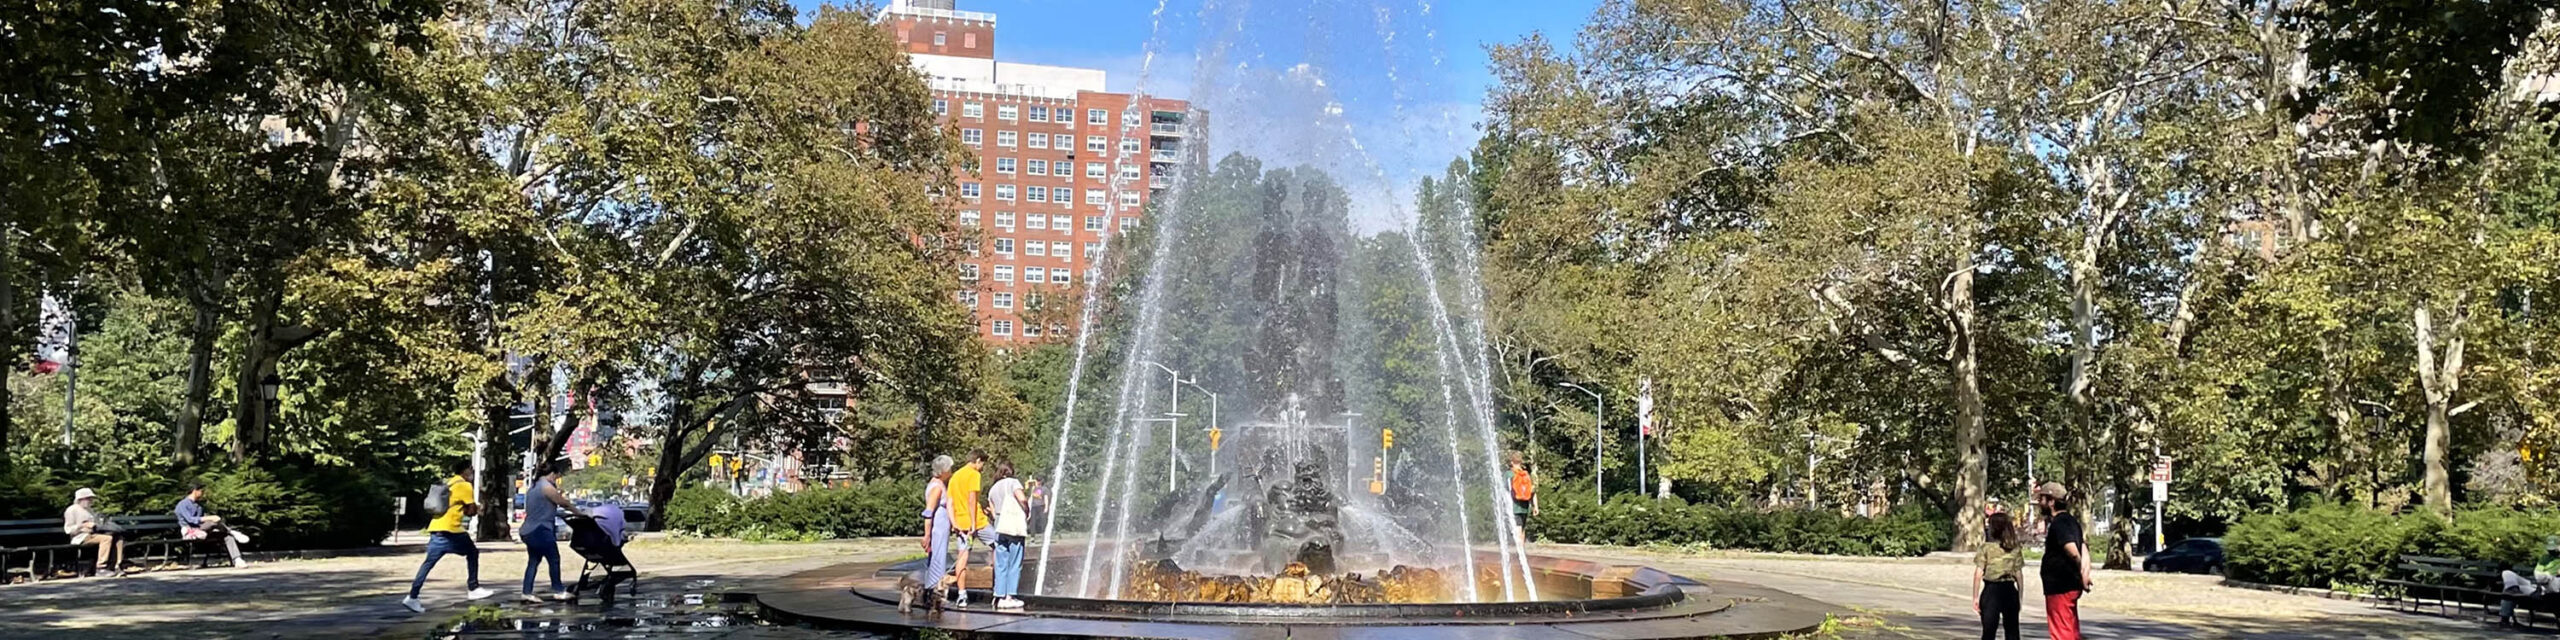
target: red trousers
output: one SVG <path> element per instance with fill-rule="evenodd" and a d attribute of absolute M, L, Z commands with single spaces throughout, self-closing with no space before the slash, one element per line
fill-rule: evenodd
<path fill-rule="evenodd" d="M 2081 636 L 2077 608 L 2077 604 L 2082 592 L 2074 591 L 2056 595 L 2047 595 L 2045 601 L 2045 615 L 2048 625 L 2049 636 L 2051 640 L 2080 640 Z"/>

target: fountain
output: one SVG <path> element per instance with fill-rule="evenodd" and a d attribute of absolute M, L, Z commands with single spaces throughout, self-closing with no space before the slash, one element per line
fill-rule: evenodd
<path fill-rule="evenodd" d="M 971 609 L 930 618 L 895 613 L 895 581 L 923 561 L 845 565 L 793 577 L 757 601 L 774 618 L 892 632 L 930 628 L 976 635 L 1210 637 L 1292 635 L 1302 628 L 1397 627 L 1399 637 L 1462 637 L 1474 626 L 1547 627 L 1574 637 L 1766 636 L 1804 631 L 1822 623 L 1832 607 L 1755 585 L 1693 580 L 1654 569 L 1532 554 L 1507 506 L 1473 215 L 1461 209 L 1427 222 L 1395 197 L 1413 175 L 1392 176 L 1347 116 L 1362 104 L 1346 83 L 1377 79 L 1399 131 L 1412 79 L 1399 75 L 1396 26 L 1418 14 L 1378 3 L 1350 14 L 1375 18 L 1376 42 L 1350 43 L 1352 77 L 1329 76 L 1322 51 L 1279 53 L 1315 61 L 1262 68 L 1271 51 L 1236 51 L 1278 24 L 1310 23 L 1307 42 L 1325 43 L 1359 29 L 1328 28 L 1322 3 L 1269 3 L 1258 9 L 1250 2 L 1202 0 L 1191 103 L 1227 122 L 1253 122 L 1227 146 L 1295 165 L 1269 169 L 1245 156 L 1183 167 L 1145 213 L 1145 246 L 1121 248 L 1105 233 L 1098 249 L 1145 257 L 1116 273 L 1092 260 L 1074 333 L 1071 364 L 1051 449 L 1023 466 L 1041 469 L 1055 501 L 1032 537 L 1024 564 L 1022 610 Z M 1145 95 L 1168 30 L 1169 0 L 1157 0 L 1134 94 Z M 1119 118 L 1123 137 L 1146 137 L 1136 101 Z M 1202 116 L 1174 125 L 1191 145 L 1210 139 Z M 1110 203 L 1137 186 L 1124 176 L 1102 181 Z M 968 588 L 984 590 L 988 572 L 972 569 Z M 1385 155 L 1412 151 L 1412 144 L 1385 144 Z"/>

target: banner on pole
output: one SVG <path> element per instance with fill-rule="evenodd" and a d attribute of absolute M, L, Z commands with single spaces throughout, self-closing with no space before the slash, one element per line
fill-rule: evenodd
<path fill-rule="evenodd" d="M 1654 424 L 1652 412 L 1653 406 L 1653 398 L 1651 394 L 1651 382 L 1649 377 L 1640 380 L 1640 390 L 1638 400 L 1638 412 L 1640 431 L 1640 436 L 1648 437 L 1654 434 Z"/>

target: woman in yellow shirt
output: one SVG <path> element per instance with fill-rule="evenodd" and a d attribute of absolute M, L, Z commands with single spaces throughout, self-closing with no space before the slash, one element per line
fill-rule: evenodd
<path fill-rule="evenodd" d="M 2017 640 L 2019 636 L 2020 593 L 2018 580 L 2024 565 L 2024 558 L 2015 527 L 2007 513 L 1988 514 L 1988 540 L 1978 549 L 1975 557 L 1976 569 L 1974 576 L 1975 607 L 1981 619 L 1984 640 L 1996 640 L 1995 632 L 2004 629 L 2009 640 Z"/>

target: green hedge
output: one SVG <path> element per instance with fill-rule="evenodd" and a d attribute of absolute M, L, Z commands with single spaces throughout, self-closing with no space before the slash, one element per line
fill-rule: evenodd
<path fill-rule="evenodd" d="M 887 536 L 920 535 L 918 516 L 923 488 L 921 482 L 879 482 L 840 488 L 819 488 L 742 500 L 719 488 L 691 487 L 679 490 L 667 505 L 667 528 L 697 535 L 761 540 L 811 540 Z"/>
<path fill-rule="evenodd" d="M 2321 588 L 2369 586 L 2391 575 L 2398 555 L 2411 554 L 2493 561 L 2507 565 L 2531 562 L 2538 554 L 2545 536 L 2560 533 L 2560 512 L 2519 510 L 2495 507 L 2460 510 L 2449 519 L 2431 513 L 2393 514 L 2351 505 L 2321 504 L 2294 511 L 2252 515 L 2235 524 L 2224 537 L 2228 574 L 2239 581 Z"/>
<path fill-rule="evenodd" d="M 395 526 L 389 486 L 354 468 L 295 462 L 268 462 L 254 467 L 209 469 L 192 478 L 207 485 L 206 507 L 254 538 L 248 547 L 255 549 L 308 549 L 361 547 L 379 544 Z M 121 469 L 82 475 L 22 467 L 0 478 L 0 519 L 59 518 L 76 488 L 89 487 L 99 491 L 98 511 L 113 516 L 145 516 L 170 514 L 191 483 L 161 470 Z"/>
<path fill-rule="evenodd" d="M 1754 509 L 1689 505 L 1675 498 L 1661 501 L 1629 495 L 1601 504 L 1569 497 L 1545 498 L 1527 528 L 1532 537 L 1553 542 L 1614 545 L 1679 544 L 1778 552 L 1868 556 L 1917 556 L 1948 548 L 1952 529 L 1943 514 L 1921 509 L 1903 509 L 1879 518 L 1846 516 L 1830 511 L 1804 510 L 1763 511 Z"/>

